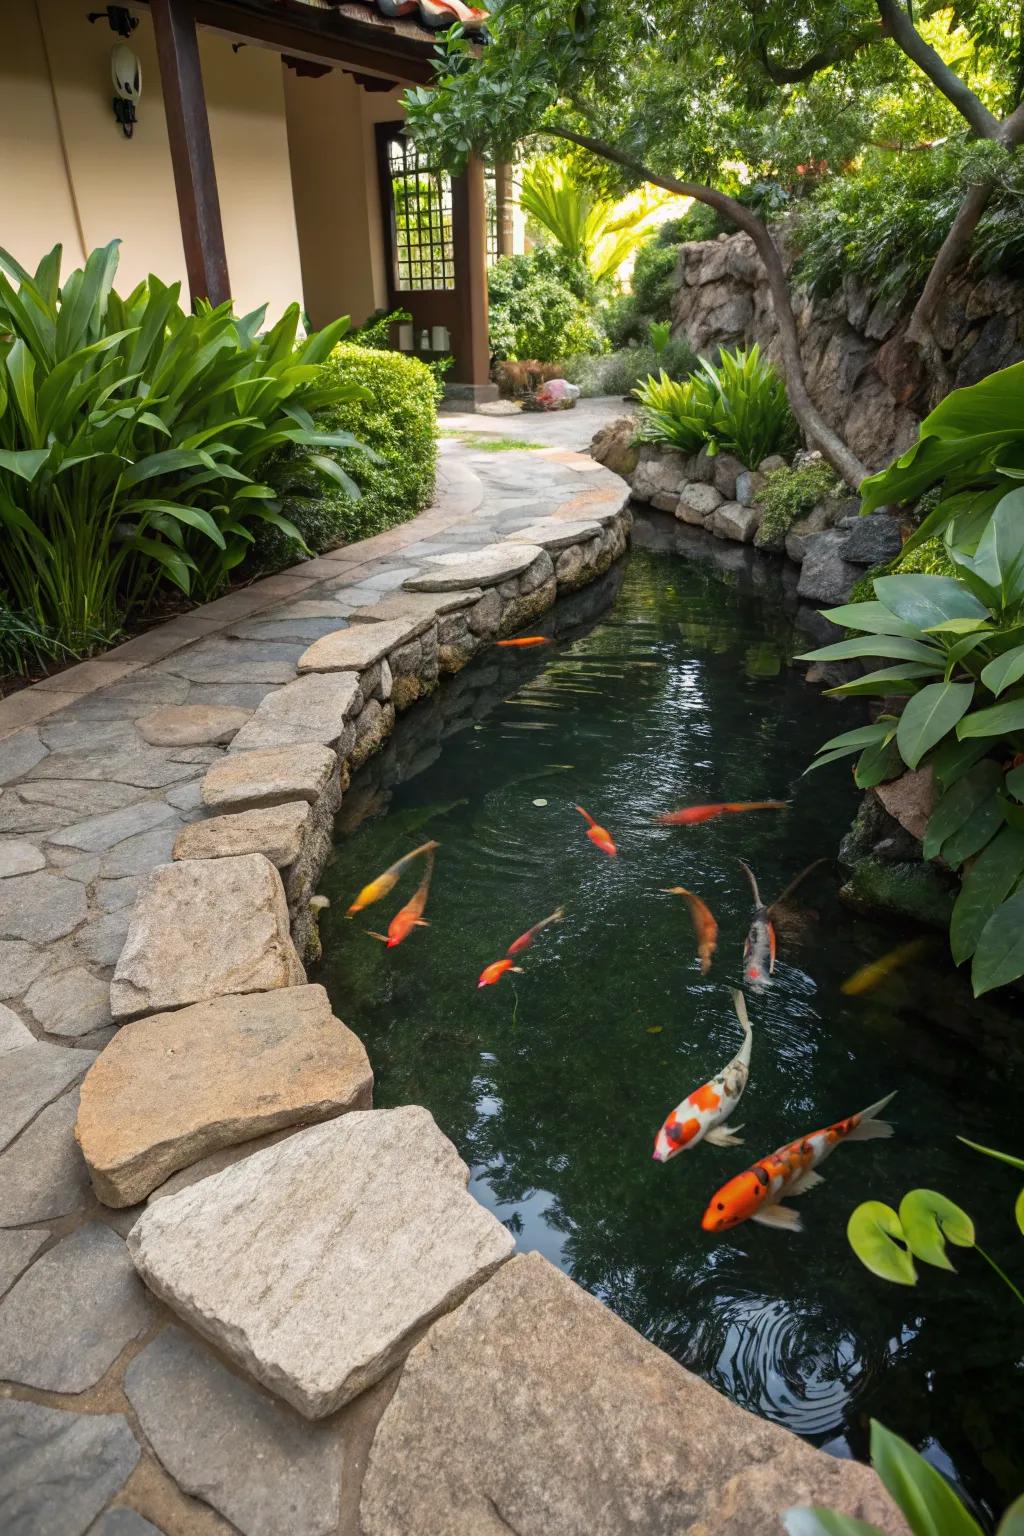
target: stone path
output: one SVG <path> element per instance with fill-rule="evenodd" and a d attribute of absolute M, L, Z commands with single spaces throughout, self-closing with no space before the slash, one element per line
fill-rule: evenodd
<path fill-rule="evenodd" d="M 734 1470 L 742 1504 L 749 1500 L 748 1442 L 781 1491 L 821 1494 L 850 1512 L 901 1530 L 869 1472 L 825 1459 L 782 1432 L 754 1423 L 643 1341 L 536 1257 L 510 1261 L 510 1234 L 466 1193 L 467 1169 L 424 1109 L 369 1111 L 372 1075 L 364 1050 L 302 967 L 317 938 L 310 901 L 353 770 L 383 744 L 397 716 L 487 646 L 607 570 L 626 542 L 622 481 L 570 448 L 491 454 L 446 438 L 437 503 L 414 522 L 263 581 L 0 703 L 0 1439 L 0 1529 L 8 1536 L 345 1536 L 683 1530 L 702 1523 L 730 1530 L 720 1491 Z M 578 415 L 444 418 L 446 427 L 577 443 L 621 407 L 591 401 Z M 652 1444 L 641 1401 L 659 1382 L 667 1400 L 693 1394 L 709 1436 Z M 534 1316 L 551 1320 L 521 1369 L 514 1360 Z M 735 1467 L 706 1461 L 728 1422 Z M 587 1358 L 590 1382 L 571 1388 L 569 1367 Z M 543 1445 L 530 1408 L 535 1394 L 547 1415 Z M 621 1383 L 631 1408 L 611 1411 Z M 425 1412 L 411 1383 L 422 1370 Z"/>

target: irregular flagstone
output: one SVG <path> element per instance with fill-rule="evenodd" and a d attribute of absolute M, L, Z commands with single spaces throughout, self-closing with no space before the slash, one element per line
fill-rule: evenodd
<path fill-rule="evenodd" d="M 83 926 L 75 936 L 75 949 L 77 957 L 97 966 L 113 966 L 122 952 L 128 931 L 128 915 L 124 912 L 116 912 L 94 919 Z"/>
<path fill-rule="evenodd" d="M 58 846 L 73 848 L 88 852 L 104 852 L 138 834 L 150 831 L 175 816 L 174 810 L 162 800 L 149 799 L 124 808 L 98 815 L 52 833 L 46 840 Z"/>
<path fill-rule="evenodd" d="M 188 764 L 174 761 L 167 751 L 141 745 L 136 748 L 109 749 L 88 747 L 54 753 L 37 764 L 31 771 L 32 781 L 47 779 L 70 780 L 77 779 L 113 782 L 144 789 L 161 788 L 191 777 L 194 771 Z"/>
<path fill-rule="evenodd" d="M 38 731 L 34 729 L 26 729 L 0 741 L 0 785 L 19 779 L 48 754 L 48 749 L 40 739 Z"/>
<path fill-rule="evenodd" d="M 329 634 L 315 641 L 299 658 L 297 665 L 299 673 L 328 673 L 350 671 L 357 673 L 380 661 L 396 648 L 421 632 L 422 620 L 397 618 L 375 624 L 361 623 Z"/>
<path fill-rule="evenodd" d="M 450 592 L 424 592 L 401 590 L 389 594 L 377 602 L 354 610 L 350 616 L 352 625 L 403 620 L 416 623 L 415 633 L 422 633 L 439 617 L 470 606 L 484 595 L 481 587 L 474 587 Z"/>
<path fill-rule="evenodd" d="M 211 818 L 188 825 L 179 832 L 173 847 L 173 860 L 214 858 L 249 853 L 261 853 L 279 868 L 286 868 L 295 862 L 312 827 L 313 809 L 307 801 L 301 800 Z"/>
<path fill-rule="evenodd" d="M 16 997 L 26 990 L 36 978 L 48 968 L 48 958 L 46 952 L 29 943 L 19 940 L 0 940 L 0 998 Z"/>
<path fill-rule="evenodd" d="M 183 1491 L 206 1502 L 245 1536 L 334 1536 L 339 1522 L 342 1450 L 342 1436 L 337 1425 L 311 1425 L 255 1387 L 233 1375 L 198 1343 L 174 1326 L 163 1331 L 127 1368 L 124 1389 L 157 1456 Z"/>
<path fill-rule="evenodd" d="M 366 1052 L 357 1037 L 333 1016 L 328 995 L 321 986 L 304 986 L 240 997 L 226 997 L 171 1013 L 149 1016 L 124 1027 L 108 1045 L 83 1082 L 76 1132 L 99 1200 L 118 1208 L 140 1202 L 170 1175 L 218 1149 L 294 1124 L 317 1122 L 371 1104 L 373 1078 Z"/>
<path fill-rule="evenodd" d="M 35 1038 L 13 1010 L 0 1004 L 0 1056 L 33 1043 Z"/>
<path fill-rule="evenodd" d="M 6 1378 L 21 1385 L 63 1393 L 80 1393 L 98 1382 L 128 1343 L 153 1323 L 153 1304 L 136 1276 L 122 1240 L 107 1227 L 92 1222 L 70 1234 L 36 1261 L 0 1302 L 0 1358 Z"/>
<path fill-rule="evenodd" d="M 490 545 L 474 552 L 427 557 L 428 571 L 406 579 L 404 586 L 411 591 L 440 591 L 476 586 L 485 587 L 505 581 L 525 571 L 542 552 L 538 545 L 519 542 L 507 542 Z"/>
<path fill-rule="evenodd" d="M 111 985 L 111 1012 L 115 1019 L 177 1007 L 229 994 L 260 991 L 305 984 L 305 975 L 291 939 L 285 895 L 278 870 L 263 855 L 251 854 L 210 860 L 183 861 L 159 866 L 151 872 L 133 915 Z"/>
<path fill-rule="evenodd" d="M 181 819 L 171 813 L 172 817 L 153 830 L 126 839 L 103 856 L 99 870 L 106 879 L 117 879 L 145 874 L 156 865 L 170 860 L 174 843 Z"/>
<path fill-rule="evenodd" d="M 110 1024 L 109 985 L 81 966 L 42 978 L 31 986 L 25 997 L 25 1005 L 37 1021 L 48 1033 L 66 1037 L 76 1037 Z"/>
<path fill-rule="evenodd" d="M 298 1134 L 147 1208 L 129 1235 L 130 1251 L 142 1276 L 158 1296 L 263 1383 L 312 1419 L 329 1414 L 381 1378 L 404 1353 L 418 1328 L 457 1304 L 509 1256 L 514 1244 L 510 1233 L 467 1192 L 468 1170 L 425 1108 L 409 1107 L 347 1115 Z"/>
<path fill-rule="evenodd" d="M 122 1505 L 108 1511 L 90 1528 L 89 1536 L 164 1536 L 160 1530 L 129 1507 Z"/>
<path fill-rule="evenodd" d="M 49 808 L 68 808 L 77 812 L 77 819 L 121 808 L 145 798 L 145 791 L 130 785 L 82 780 L 43 779 L 39 781 L 25 781 L 17 786 L 17 796 L 24 802 L 43 805 Z"/>
<path fill-rule="evenodd" d="M 347 721 L 363 705 L 358 675 L 344 672 L 336 675 L 309 675 L 299 678 L 266 697 L 248 722 L 236 735 L 230 747 L 231 753 L 260 749 L 287 747 L 296 744 L 318 743 L 331 747 L 340 742 L 339 755 L 344 757 L 351 744 Z"/>
<path fill-rule="evenodd" d="M 227 706 L 217 707 L 193 704 L 165 706 L 152 711 L 135 722 L 139 733 L 150 745 L 181 746 L 229 742 L 250 716 L 251 711 Z"/>
<path fill-rule="evenodd" d="M 36 1253 L 49 1238 L 47 1230 L 28 1230 L 18 1231 L 0 1231 L 0 1297 L 4 1294 L 27 1267 Z"/>
<path fill-rule="evenodd" d="M 77 1088 L 43 1110 L 14 1143 L 0 1155 L 0 1227 L 11 1227 L 54 1219 L 83 1211 L 92 1204 L 91 1188 L 85 1163 L 74 1137 L 74 1128 L 78 1111 L 79 1096 Z"/>
<path fill-rule="evenodd" d="M 595 521 L 546 518 L 535 521 L 507 536 L 504 541 L 525 544 L 533 544 L 549 552 L 561 550 L 573 544 L 584 543 L 600 535 L 602 531 L 601 523 Z"/>
<path fill-rule="evenodd" d="M 241 810 L 262 806 L 269 806 L 300 799 L 313 803 L 325 792 L 337 772 L 338 762 L 336 754 L 326 746 L 310 745 L 249 752 L 228 756 L 210 768 L 202 782 L 201 796 L 203 804 L 212 809 Z"/>
<path fill-rule="evenodd" d="M 34 843 L 14 839 L 0 842 L 0 880 L 36 871 L 45 867 L 46 858 Z"/>
<path fill-rule="evenodd" d="M 294 663 L 302 645 L 270 641 L 241 641 L 220 638 L 200 641 L 188 649 L 174 654 L 156 665 L 156 671 L 170 673 L 195 683 L 259 683 L 284 684 L 294 676 Z"/>
<path fill-rule="evenodd" d="M 37 1113 L 85 1073 L 95 1058 L 96 1052 L 65 1048 L 35 1041 L 5 1053 L 2 1058 L 3 1067 L 0 1073 L 0 1148 L 6 1147 Z"/>
<path fill-rule="evenodd" d="M 449 1316 L 436 1323 L 411 1352 L 374 1438 L 362 1491 L 361 1528 L 365 1536 L 404 1536 L 411 1531 L 466 1536 L 509 1530 L 523 1536 L 621 1536 L 626 1530 L 656 1536 L 713 1531 L 716 1536 L 777 1536 L 781 1512 L 793 1504 L 828 1505 L 894 1534 L 905 1529 L 872 1469 L 819 1452 L 788 1432 L 738 1408 L 645 1339 L 537 1254 L 516 1257 Z"/>
<path fill-rule="evenodd" d="M 56 1410 L 30 1402 L 0 1401 L 0 1529 L 8 1536 L 81 1536 L 132 1472 L 142 1452 L 122 1414 L 82 1414 Z"/>
<path fill-rule="evenodd" d="M 44 944 L 72 932 L 87 916 L 86 892 L 79 883 L 48 872 L 43 871 L 15 877 L 0 882 L 0 937 Z"/>

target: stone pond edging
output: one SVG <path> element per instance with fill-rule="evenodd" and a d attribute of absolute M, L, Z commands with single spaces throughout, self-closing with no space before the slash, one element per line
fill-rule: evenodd
<path fill-rule="evenodd" d="M 352 772 L 383 746 L 398 716 L 484 650 L 600 576 L 625 552 L 632 517 L 619 479 L 579 454 L 517 454 L 533 463 L 533 494 L 467 547 L 447 548 L 421 525 L 382 547 L 416 561 L 379 577 L 357 547 L 285 575 L 298 577 L 161 649 L 157 630 L 146 661 L 109 659 L 51 692 L 60 703 L 20 704 L 14 718 L 54 724 L 8 737 L 0 827 L 21 834 L 54 814 L 40 864 L 23 836 L 0 842 L 0 963 L 12 1009 L 1 1005 L 0 1142 L 0 1313 L 0 1526 L 10 1536 L 213 1536 L 229 1527 L 253 1536 L 481 1536 L 513 1529 L 525 1536 L 611 1536 L 713 1529 L 729 1536 L 768 1536 L 789 1503 L 826 1503 L 899 1534 L 905 1528 L 870 1468 L 832 1458 L 735 1406 L 646 1341 L 537 1254 L 513 1256 L 513 1237 L 468 1191 L 468 1169 L 424 1108 L 371 1110 L 372 1073 L 364 1048 L 303 969 L 318 948 L 315 890 Z M 237 635 L 233 688 L 218 683 L 221 632 L 284 598 L 295 600 L 262 627 L 290 637 L 291 649 Z M 108 707 L 107 690 L 140 711 L 130 733 Z M 88 1209 L 72 1125 L 100 1205 Z M 101 793 L 105 750 L 111 787 L 138 788 L 134 800 Z M 168 787 L 173 816 L 141 789 Z M 250 668 L 259 700 L 237 707 Z M 19 1020 L 20 1008 L 49 1032 L 41 1040 Z M 53 973 L 45 965 L 46 946 L 65 946 Z M 584 493 L 565 495 L 566 481 L 586 475 Z M 110 965 L 108 1012 L 96 991 Z"/>

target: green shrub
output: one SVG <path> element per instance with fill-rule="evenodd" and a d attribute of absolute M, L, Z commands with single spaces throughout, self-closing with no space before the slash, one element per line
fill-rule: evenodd
<path fill-rule="evenodd" d="M 658 235 L 644 244 L 637 253 L 632 276 L 632 290 L 639 313 L 647 320 L 667 320 L 671 318 L 671 307 L 675 289 L 674 281 L 678 258 L 678 245 L 675 240 L 667 241 L 664 236 L 664 226 Z"/>
<path fill-rule="evenodd" d="M 705 444 L 712 456 L 723 448 L 736 454 L 746 465 L 755 466 L 773 452 L 786 452 L 796 444 L 796 429 L 783 384 L 772 366 L 764 361 L 756 344 L 748 350 L 720 351 L 717 367 L 705 359 L 699 360 L 699 372 L 681 384 L 672 381 L 663 369 L 657 379 L 650 377 L 634 391 L 642 406 L 639 440 L 668 443 L 685 453 L 694 453 Z"/>
<path fill-rule="evenodd" d="M 600 351 L 600 340 L 585 304 L 567 281 L 556 254 L 542 248 L 527 255 L 502 257 L 488 272 L 491 353 L 499 358 L 530 359 L 548 363 L 570 355 Z"/>
<path fill-rule="evenodd" d="M 642 343 L 646 340 L 648 320 L 641 312 L 634 294 L 630 292 L 616 295 L 606 302 L 599 313 L 599 320 L 609 346 L 616 351 L 632 344 Z"/>
<path fill-rule="evenodd" d="M 393 326 L 413 321 L 411 313 L 403 308 L 391 310 L 381 308 L 374 311 L 357 330 L 352 331 L 346 339 L 360 347 L 376 350 L 392 350 L 390 335 Z"/>
<path fill-rule="evenodd" d="M 650 443 L 664 443 L 688 455 L 696 453 L 711 439 L 716 398 L 713 386 L 706 376 L 699 373 L 680 383 L 672 380 L 663 369 L 658 378 L 650 377 L 634 391 L 642 406 L 638 440 Z"/>
<path fill-rule="evenodd" d="M 781 540 L 794 522 L 809 513 L 816 504 L 839 489 L 839 481 L 834 471 L 824 460 L 815 459 L 796 467 L 780 467 L 769 472 L 757 497 L 757 503 L 762 510 L 761 529 L 765 537 L 775 542 Z"/>
<path fill-rule="evenodd" d="M 662 369 L 671 380 L 681 381 L 689 377 L 698 365 L 696 357 L 686 342 L 681 340 L 670 340 L 659 355 L 650 345 L 631 347 L 596 356 L 580 356 L 567 358 L 561 371 L 566 378 L 579 385 L 585 397 L 631 394 L 647 377 Z"/>

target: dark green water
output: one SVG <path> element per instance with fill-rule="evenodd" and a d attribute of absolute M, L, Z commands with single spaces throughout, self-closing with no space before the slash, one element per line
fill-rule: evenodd
<path fill-rule="evenodd" d="M 792 625 L 793 600 L 774 563 L 678 533 L 658 520 L 642 523 L 625 569 L 551 618 L 559 639 L 541 652 L 490 653 L 404 718 L 388 750 L 365 769 L 346 799 L 334 859 L 325 877 L 323 980 L 341 1017 L 364 1039 L 376 1074 L 375 1104 L 424 1103 L 473 1168 L 473 1188 L 528 1248 L 539 1250 L 656 1343 L 739 1402 L 837 1453 L 867 1458 L 867 1421 L 874 1415 L 918 1445 L 990 1515 L 1024 1486 L 1024 1337 L 1021 1310 L 974 1253 L 956 1253 L 957 1275 L 924 1268 L 917 1289 L 894 1288 L 866 1274 L 847 1247 L 844 1226 L 859 1199 L 897 1201 L 913 1185 L 938 1188 L 973 1212 L 981 1241 L 1020 1278 L 1020 1244 L 1013 1239 L 1014 1174 L 958 1146 L 956 1133 L 1019 1152 L 1020 1057 L 1006 1012 L 973 1004 L 937 941 L 933 956 L 863 998 L 844 997 L 841 980 L 909 935 L 853 916 L 837 900 L 838 877 L 831 865 L 805 884 L 782 922 L 775 987 L 748 1002 L 755 1033 L 750 1083 L 734 1120 L 745 1125 L 743 1148 L 700 1147 L 663 1166 L 651 1161 L 653 1136 L 669 1109 L 728 1062 L 741 1041 L 726 987 L 737 982 L 751 901 L 737 859 L 750 861 L 770 901 L 804 864 L 835 851 L 858 800 L 842 766 L 800 777 L 817 742 L 858 720 L 807 686 L 787 659 L 809 643 Z M 894 1140 L 841 1147 L 824 1167 L 825 1184 L 799 1200 L 806 1231 L 798 1236 L 746 1224 L 719 1239 L 700 1230 L 701 1211 L 721 1183 L 782 1143 L 858 1110 L 896 1088 Z M 357 888 L 426 837 L 442 841 L 424 929 L 390 952 L 342 917 Z M 791 797 L 792 810 L 731 817 L 688 830 L 653 826 L 656 813 L 686 803 Z M 679 883 L 700 893 L 719 919 L 719 950 L 709 977 L 699 977 L 686 909 L 658 888 Z M 568 915 L 523 957 L 525 974 L 478 993 L 475 979 L 521 932 L 562 903 Z M 619 844 L 610 860 L 588 842 L 572 802 L 584 804 Z M 419 875 L 365 918 L 383 928 Z"/>

